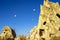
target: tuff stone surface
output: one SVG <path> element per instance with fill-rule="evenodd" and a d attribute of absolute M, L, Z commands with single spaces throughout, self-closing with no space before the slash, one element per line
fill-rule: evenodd
<path fill-rule="evenodd" d="M 7 26 L 6 25 L 3 29 L 1 34 L 0 35 L 0 39 L 3 40 L 15 40 L 13 39 L 17 36 L 16 35 L 15 31 L 11 28 Z"/>
<path fill-rule="evenodd" d="M 16 36 L 16 34 L 14 30 L 8 26 L 4 26 L 4 27 L 1 34 L 0 35 L 0 40 L 30 40 L 30 37 L 24 35 L 20 36 Z"/>
<path fill-rule="evenodd" d="M 16 40 L 29 40 L 31 39 L 27 36 L 23 35 L 21 36 L 19 36 L 14 39 Z"/>
<path fill-rule="evenodd" d="M 38 24 L 36 28 L 34 27 L 33 29 L 33 32 L 31 32 L 32 35 L 31 36 L 32 36 L 32 38 L 34 40 L 36 39 L 36 40 L 60 40 L 60 7 L 59 4 L 57 2 L 54 3 L 54 2 L 50 2 L 48 0 L 44 0 L 44 4 L 40 6 L 40 10 L 41 10 L 39 19 Z M 36 31 L 38 32 L 36 34 L 34 33 Z M 35 36 L 36 38 L 34 38 Z M 35 30 L 34 29 L 35 28 Z M 36 36 L 36 35 L 38 35 Z"/>
<path fill-rule="evenodd" d="M 24 35 L 16 37 L 16 35 L 15 31 L 11 28 L 7 26 L 4 27 L 2 31 L 2 33 L 0 33 L 0 40 L 60 40 L 60 7 L 58 3 L 58 2 L 53 3 L 55 2 L 49 2 L 48 0 L 44 0 L 44 4 L 40 6 L 40 11 L 41 9 L 40 14 L 38 24 L 37 26 L 33 26 L 35 27 L 31 29 L 33 30 L 30 31 L 30 36 L 28 37 L 29 36 L 24 36 Z"/>

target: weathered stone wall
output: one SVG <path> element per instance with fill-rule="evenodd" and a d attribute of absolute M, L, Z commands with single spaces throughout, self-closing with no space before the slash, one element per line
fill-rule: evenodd
<path fill-rule="evenodd" d="M 38 38 L 35 39 L 38 40 L 60 40 L 60 7 L 58 3 L 57 2 L 53 3 L 55 2 L 49 2 L 48 0 L 44 0 L 44 4 L 42 5 L 41 6 L 40 10 L 41 10 L 39 19 L 38 24 L 36 28 L 34 27 L 33 30 L 33 32 L 30 32 L 33 34 L 31 35 L 33 40 L 35 40 L 34 36 Z M 37 33 L 36 34 L 34 33 L 37 29 Z M 35 31 L 34 29 L 35 28 Z M 37 35 L 38 36 L 36 36 L 36 35 Z"/>
<path fill-rule="evenodd" d="M 28 37 L 29 36 L 24 36 L 24 35 L 16 37 L 16 35 L 15 31 L 11 28 L 7 26 L 4 27 L 1 34 L 0 35 L 0 40 L 60 40 L 60 7 L 58 3 L 57 2 L 53 3 L 55 2 L 49 2 L 48 0 L 44 0 L 44 4 L 40 6 L 40 10 L 41 10 L 39 18 L 38 25 L 37 26 L 33 26 L 35 27 L 31 29 L 33 30 L 30 31 L 30 36 Z"/>

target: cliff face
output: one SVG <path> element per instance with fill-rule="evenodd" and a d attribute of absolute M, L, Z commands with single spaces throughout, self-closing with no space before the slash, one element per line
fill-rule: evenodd
<path fill-rule="evenodd" d="M 60 40 L 60 7 L 58 3 L 57 2 L 55 3 L 47 1 L 49 0 L 44 0 L 44 4 L 42 6 L 41 4 L 41 9 L 39 10 L 41 10 L 39 18 L 38 25 L 33 28 L 30 32 L 30 37 L 22 35 L 23 36 L 20 36 L 16 37 L 16 35 L 15 31 L 11 28 L 7 26 L 4 27 L 1 34 L 0 35 L 0 40 Z"/>
<path fill-rule="evenodd" d="M 39 19 L 38 24 L 36 28 L 35 27 L 33 28 L 33 32 L 31 30 L 30 34 L 31 32 L 31 36 L 30 39 L 33 40 L 60 40 L 60 7 L 58 3 L 57 2 L 55 3 L 47 1 L 49 0 L 44 0 L 44 4 L 40 6 L 41 8 L 40 16 Z M 34 33 L 35 32 L 36 29 L 36 33 Z M 35 28 L 35 30 L 34 29 Z"/>

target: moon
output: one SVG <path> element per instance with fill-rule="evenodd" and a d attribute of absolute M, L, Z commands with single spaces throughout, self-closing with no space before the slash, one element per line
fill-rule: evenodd
<path fill-rule="evenodd" d="M 33 11 L 36 11 L 36 9 L 33 9 Z"/>
<path fill-rule="evenodd" d="M 14 16 L 16 19 L 16 14 Z"/>

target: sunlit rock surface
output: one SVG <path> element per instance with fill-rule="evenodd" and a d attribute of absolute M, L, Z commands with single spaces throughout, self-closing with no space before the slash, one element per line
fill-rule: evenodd
<path fill-rule="evenodd" d="M 16 40 L 29 40 L 31 39 L 27 36 L 23 35 L 21 36 L 19 36 L 14 39 Z"/>
<path fill-rule="evenodd" d="M 37 26 L 34 26 L 34 28 L 32 28 L 30 32 L 30 36 L 29 37 L 27 36 L 21 35 L 23 36 L 16 36 L 16 35 L 15 31 L 11 28 L 7 26 L 5 26 L 0 34 L 0 40 L 60 40 L 60 7 L 58 3 L 58 2 L 53 3 L 55 2 L 49 2 L 48 0 L 44 0 L 43 6 L 42 4 L 40 7 L 40 11 L 41 9 L 40 14 L 38 24 Z"/>
<path fill-rule="evenodd" d="M 16 36 L 16 34 L 14 30 L 8 26 L 5 26 L 3 29 L 1 34 L 0 35 L 0 40 L 30 40 L 30 37 L 24 35 L 18 36 Z"/>
<path fill-rule="evenodd" d="M 41 10 L 39 19 L 38 24 L 36 28 L 35 27 L 31 30 L 33 31 L 29 33 L 32 34 L 29 36 L 33 36 L 30 38 L 33 40 L 60 40 L 60 7 L 58 3 L 57 2 L 53 3 L 55 2 L 49 2 L 48 0 L 44 0 L 44 4 L 39 7 L 41 7 L 40 10 Z M 37 32 L 36 33 L 36 31 L 37 31 Z M 37 35 L 37 36 L 36 37 L 36 35 Z"/>
<path fill-rule="evenodd" d="M 15 40 L 13 39 L 17 36 L 16 35 L 15 31 L 11 28 L 7 26 L 6 25 L 3 29 L 1 34 L 0 35 L 0 39 L 3 40 Z"/>

